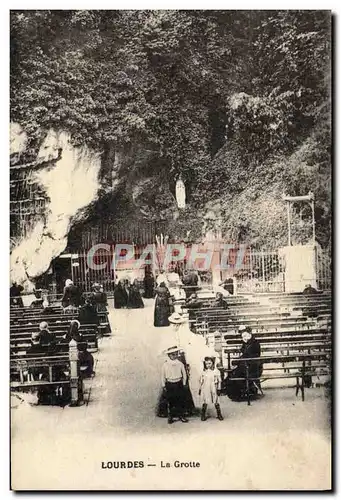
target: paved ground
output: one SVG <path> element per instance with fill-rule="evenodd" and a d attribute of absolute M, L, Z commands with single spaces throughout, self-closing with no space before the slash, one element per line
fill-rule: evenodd
<path fill-rule="evenodd" d="M 218 421 L 212 412 L 212 417 L 203 423 L 196 416 L 187 424 L 176 422 L 170 427 L 165 419 L 156 418 L 155 411 L 160 385 L 160 367 L 163 360 L 159 350 L 168 343 L 173 344 L 174 334 L 172 328 L 153 328 L 153 301 L 146 301 L 145 310 L 119 310 L 110 312 L 113 336 L 103 339 L 96 357 L 96 377 L 87 384 L 87 404 L 78 408 L 37 407 L 14 400 L 12 415 L 12 475 L 14 488 L 78 489 L 325 489 L 330 487 L 330 439 L 327 407 L 322 389 L 309 389 L 305 403 L 295 397 L 293 389 L 266 391 L 265 397 L 248 407 L 245 403 L 233 403 L 226 398 L 222 398 L 223 422 Z M 145 468 L 123 469 L 102 469 L 102 463 L 125 460 L 144 461 Z M 161 468 L 161 461 L 174 465 L 175 460 L 200 462 L 200 468 Z M 147 468 L 147 462 L 156 465 Z"/>

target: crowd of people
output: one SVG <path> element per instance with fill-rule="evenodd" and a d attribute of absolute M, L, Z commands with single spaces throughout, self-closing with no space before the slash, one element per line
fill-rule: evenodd
<path fill-rule="evenodd" d="M 248 363 L 249 376 L 255 381 L 246 389 L 246 363 L 239 363 L 230 372 L 228 377 L 224 376 L 219 355 L 215 352 L 209 351 L 199 342 L 204 339 L 193 332 L 196 310 L 203 307 L 229 308 L 223 292 L 217 292 L 213 300 L 206 301 L 199 298 L 200 278 L 197 272 L 192 270 L 186 271 L 180 276 L 174 268 L 167 273 L 162 270 L 155 279 L 151 271 L 147 269 L 143 282 L 126 278 L 119 279 L 115 286 L 113 296 L 115 309 L 139 309 L 144 307 L 143 299 L 154 299 L 154 319 L 153 323 L 155 327 L 174 327 L 178 334 L 179 327 L 185 323 L 187 328 L 185 348 L 180 346 L 178 335 L 175 344 L 163 351 L 167 358 L 162 367 L 161 382 L 162 388 L 158 403 L 157 415 L 161 417 L 167 417 L 170 424 L 177 418 L 185 424 L 195 411 L 195 406 L 189 382 L 195 372 L 192 369 L 195 364 L 198 386 L 198 396 L 201 407 L 201 420 L 206 421 L 208 408 L 213 404 L 218 419 L 223 420 L 220 404 L 221 394 L 226 394 L 232 401 L 240 401 L 251 395 L 257 395 L 261 385 L 257 383 L 262 373 L 262 363 Z M 81 290 L 71 279 L 66 279 L 61 304 L 64 312 L 78 312 L 78 319 L 72 320 L 66 334 L 58 341 L 48 325 L 48 314 L 53 311 L 43 290 L 35 290 L 31 308 L 41 308 L 41 314 L 46 314 L 47 320 L 41 322 L 37 331 L 32 334 L 31 345 L 28 354 L 58 354 L 72 339 L 77 342 L 81 372 L 84 377 L 94 376 L 94 359 L 82 337 L 80 330 L 82 324 L 99 324 L 99 313 L 107 310 L 108 300 L 102 286 L 95 282 L 90 293 L 84 294 Z M 259 357 L 261 353 L 260 346 L 249 327 L 241 326 L 239 330 L 241 337 L 241 346 L 240 357 L 245 359 Z M 12 307 L 22 307 L 22 287 L 14 283 L 10 290 L 10 299 Z M 234 294 L 233 279 L 226 279 L 218 285 L 229 294 Z M 175 304 L 181 303 L 180 312 L 175 312 Z M 47 375 L 41 372 L 32 375 L 42 377 Z M 186 309 L 186 318 L 181 312 Z M 195 350 L 195 336 L 198 340 Z"/>

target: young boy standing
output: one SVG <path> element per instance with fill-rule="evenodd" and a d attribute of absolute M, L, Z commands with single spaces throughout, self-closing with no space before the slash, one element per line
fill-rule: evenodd
<path fill-rule="evenodd" d="M 162 367 L 161 383 L 168 403 L 168 423 L 171 424 L 174 422 L 174 417 L 178 417 L 183 423 L 188 422 L 188 419 L 184 417 L 185 405 L 185 392 L 184 387 L 187 381 L 187 376 L 184 364 L 178 359 L 179 351 L 179 347 L 173 346 L 164 352 L 168 355 L 168 359 L 164 363 Z"/>

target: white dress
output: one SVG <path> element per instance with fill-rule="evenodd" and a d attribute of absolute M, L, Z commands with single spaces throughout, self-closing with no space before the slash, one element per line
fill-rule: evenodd
<path fill-rule="evenodd" d="M 203 371 L 200 378 L 201 396 L 201 404 L 208 404 L 212 403 L 215 404 L 219 403 L 219 398 L 217 393 L 217 389 L 220 388 L 221 380 L 220 372 L 216 369 L 208 369 Z"/>

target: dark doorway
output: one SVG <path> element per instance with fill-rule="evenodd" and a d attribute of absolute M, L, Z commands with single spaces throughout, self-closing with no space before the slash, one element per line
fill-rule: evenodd
<path fill-rule="evenodd" d="M 71 258 L 66 257 L 62 258 L 58 257 L 53 262 L 53 271 L 55 275 L 57 292 L 59 294 L 63 293 L 63 291 L 66 279 L 72 279 L 71 264 Z"/>

